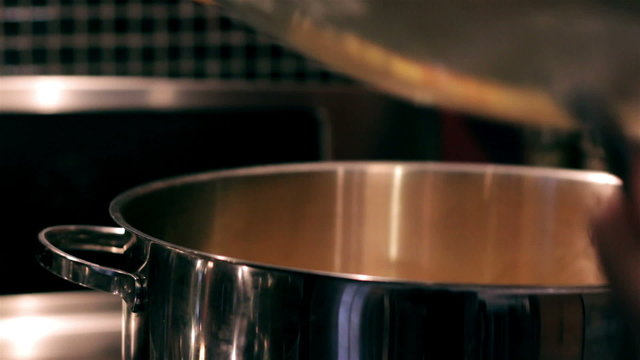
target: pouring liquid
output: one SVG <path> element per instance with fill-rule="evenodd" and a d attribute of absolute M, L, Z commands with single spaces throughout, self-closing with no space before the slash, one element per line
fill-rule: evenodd
<path fill-rule="evenodd" d="M 640 8 L 617 0 L 511 1 L 501 0 L 479 1 L 402 1 L 380 0 L 359 1 L 263 0 L 220 0 L 219 2 L 253 25 L 274 34 L 288 44 L 331 67 L 385 91 L 421 105 L 438 106 L 518 124 L 560 128 L 575 128 L 583 123 L 575 118 L 574 110 L 567 106 L 576 93 L 589 93 L 605 102 L 620 123 L 623 133 L 640 139 L 640 57 L 640 47 L 634 45 L 640 36 Z"/>

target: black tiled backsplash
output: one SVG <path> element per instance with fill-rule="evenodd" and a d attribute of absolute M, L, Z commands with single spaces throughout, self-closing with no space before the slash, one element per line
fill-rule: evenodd
<path fill-rule="evenodd" d="M 199 4 L 190 0 L 80 1 L 56 0 L 0 0 L 0 75 L 111 75 L 210 78 L 308 82 L 346 82 L 346 78 L 330 72 L 318 64 L 275 42 L 272 38 L 222 14 L 219 8 Z"/>

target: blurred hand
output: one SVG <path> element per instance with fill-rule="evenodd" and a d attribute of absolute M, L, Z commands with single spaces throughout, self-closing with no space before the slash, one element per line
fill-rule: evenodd
<path fill-rule="evenodd" d="M 615 197 L 598 215 L 594 220 L 592 238 L 595 246 L 598 251 L 603 268 L 610 282 L 612 289 L 640 326 L 640 221 L 638 209 L 633 209 L 631 203 L 622 194 Z M 636 199 L 635 203 L 640 205 L 640 199 Z"/>

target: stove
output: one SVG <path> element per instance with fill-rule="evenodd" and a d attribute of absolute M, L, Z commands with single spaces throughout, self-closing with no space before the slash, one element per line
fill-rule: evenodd
<path fill-rule="evenodd" d="M 61 292 L 5 296 L 0 296 L 0 358 L 4 360 L 72 360 L 76 359 L 115 360 L 120 359 L 121 309 L 121 302 L 118 297 L 108 294 L 89 291 L 79 291 L 77 292 Z"/>
<path fill-rule="evenodd" d="M 119 193 L 142 183 L 167 177 L 212 170 L 265 164 L 335 160 L 471 160 L 504 163 L 522 163 L 522 131 L 511 127 L 476 122 L 476 131 L 499 135 L 478 137 L 490 140 L 473 148 L 473 137 L 461 136 L 460 120 L 446 122 L 452 114 L 415 106 L 359 85 L 315 85 L 240 83 L 200 80 L 105 77 L 15 77 L 3 78 L 0 92 L 0 172 L 5 190 L 5 214 L 2 218 L 4 240 L 0 260 L 0 273 L 5 274 L 0 290 L 0 359 L 118 359 L 120 355 L 121 304 L 118 297 L 82 289 L 47 272 L 36 263 L 34 255 L 38 232 L 47 226 L 73 223 L 113 226 L 108 211 L 109 201 Z M 452 126 L 456 136 L 447 138 L 447 129 Z M 484 149 L 483 156 L 472 155 L 479 147 Z"/>

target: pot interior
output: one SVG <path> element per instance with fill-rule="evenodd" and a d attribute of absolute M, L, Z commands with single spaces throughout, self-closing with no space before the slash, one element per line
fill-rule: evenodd
<path fill-rule="evenodd" d="M 468 284 L 544 286 L 592 286 L 605 284 L 588 237 L 588 220 L 593 211 L 619 188 L 617 178 L 602 173 L 511 167 L 442 164 L 336 163 L 280 166 L 198 175 L 142 187 L 125 194 L 114 202 L 112 213 L 121 224 L 158 239 L 198 251 L 266 265 L 340 274 L 357 274 L 409 281 Z"/>

